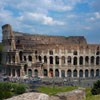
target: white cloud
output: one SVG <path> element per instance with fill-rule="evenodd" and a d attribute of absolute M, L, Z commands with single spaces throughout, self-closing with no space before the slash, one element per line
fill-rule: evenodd
<path fill-rule="evenodd" d="M 96 18 L 99 19 L 100 19 L 100 13 L 98 12 L 96 12 L 95 15 Z"/>

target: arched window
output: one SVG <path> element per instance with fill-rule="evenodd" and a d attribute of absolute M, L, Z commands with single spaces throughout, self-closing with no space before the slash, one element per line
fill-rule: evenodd
<path fill-rule="evenodd" d="M 91 64 L 94 64 L 94 59 L 95 59 L 93 55 L 91 58 Z"/>
<path fill-rule="evenodd" d="M 86 55 L 85 60 L 86 64 L 90 63 L 89 62 L 89 57 L 87 56 Z"/>
<path fill-rule="evenodd" d="M 70 77 L 72 76 L 72 71 L 69 69 L 67 72 L 67 76 Z"/>
<path fill-rule="evenodd" d="M 51 56 L 49 57 L 50 63 L 51 64 L 53 64 L 53 57 Z"/>
<path fill-rule="evenodd" d="M 97 50 L 96 55 L 100 55 L 100 51 L 98 51 Z"/>
<path fill-rule="evenodd" d="M 83 77 L 83 70 L 80 70 L 79 73 L 79 77 Z"/>
<path fill-rule="evenodd" d="M 83 65 L 83 57 L 81 55 L 79 59 L 79 64 L 82 65 Z"/>
<path fill-rule="evenodd" d="M 31 61 L 32 61 L 32 56 L 28 56 L 28 60 Z"/>
<path fill-rule="evenodd" d="M 73 72 L 73 76 L 76 77 L 77 77 L 77 72 L 76 68 Z"/>
<path fill-rule="evenodd" d="M 96 77 L 99 77 L 100 76 L 100 72 L 98 68 L 96 71 Z"/>
<path fill-rule="evenodd" d="M 59 64 L 59 57 L 57 55 L 55 58 L 55 63 L 58 64 Z"/>
<path fill-rule="evenodd" d="M 100 61 L 100 57 L 98 55 L 96 58 L 96 65 L 99 65 Z"/>
<path fill-rule="evenodd" d="M 39 56 L 39 62 L 42 62 L 42 58 L 43 57 Z"/>
<path fill-rule="evenodd" d="M 85 77 L 88 77 L 89 73 L 89 72 L 86 68 L 85 73 Z"/>
<path fill-rule="evenodd" d="M 51 77 L 53 77 L 53 69 L 51 69 L 49 70 L 50 76 Z"/>
<path fill-rule="evenodd" d="M 44 63 L 47 63 L 47 58 L 48 57 L 44 56 Z"/>
<path fill-rule="evenodd" d="M 24 61 L 26 61 L 26 56 L 24 56 Z"/>
<path fill-rule="evenodd" d="M 24 67 L 24 71 L 26 75 L 27 73 L 27 67 L 28 67 L 25 63 Z"/>
<path fill-rule="evenodd" d="M 63 55 L 61 58 L 61 64 L 65 64 L 65 57 Z"/>
<path fill-rule="evenodd" d="M 68 61 L 67 59 L 68 64 L 71 64 L 71 56 L 68 56 Z"/>
<path fill-rule="evenodd" d="M 59 70 L 57 68 L 55 71 L 55 77 L 59 77 Z"/>
<path fill-rule="evenodd" d="M 94 77 L 94 69 L 91 69 L 90 74 L 91 77 Z"/>
<path fill-rule="evenodd" d="M 34 71 L 34 75 L 37 76 L 38 76 L 38 70 L 36 68 Z"/>
<path fill-rule="evenodd" d="M 61 77 L 65 77 L 65 70 L 61 70 Z"/>
<path fill-rule="evenodd" d="M 77 57 L 74 57 L 73 60 L 73 64 L 76 65 L 77 65 Z"/>
<path fill-rule="evenodd" d="M 47 69 L 45 69 L 43 70 L 44 76 L 48 76 L 48 72 Z"/>

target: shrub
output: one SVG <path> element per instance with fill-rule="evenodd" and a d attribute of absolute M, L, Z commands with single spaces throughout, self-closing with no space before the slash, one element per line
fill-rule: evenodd
<path fill-rule="evenodd" d="M 100 80 L 98 80 L 98 81 L 94 83 L 92 90 L 91 88 L 91 93 L 94 95 L 100 94 Z"/>
<path fill-rule="evenodd" d="M 17 87 L 15 89 L 15 93 L 17 94 L 21 94 L 25 92 L 26 90 L 26 86 L 22 84 L 21 84 L 17 85 Z"/>

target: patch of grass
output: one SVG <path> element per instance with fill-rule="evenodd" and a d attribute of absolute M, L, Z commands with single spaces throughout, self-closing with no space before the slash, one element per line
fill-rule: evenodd
<path fill-rule="evenodd" d="M 86 88 L 86 100 L 100 100 L 100 95 L 92 95 L 91 90 L 91 88 Z"/>
<path fill-rule="evenodd" d="M 78 88 L 79 87 L 73 87 L 75 86 L 71 87 L 73 86 L 65 86 L 67 87 L 63 86 L 62 87 L 54 86 L 56 87 L 48 86 L 42 86 L 38 88 L 37 89 L 37 90 L 43 93 L 45 93 L 49 95 L 54 95 L 61 92 L 66 92 L 71 91 Z"/>

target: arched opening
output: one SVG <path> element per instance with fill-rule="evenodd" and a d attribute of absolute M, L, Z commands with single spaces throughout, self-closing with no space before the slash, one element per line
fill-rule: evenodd
<path fill-rule="evenodd" d="M 51 69 L 49 70 L 50 76 L 51 77 L 53 77 L 53 69 Z"/>
<path fill-rule="evenodd" d="M 32 61 L 32 56 L 28 56 L 28 60 L 31 61 Z"/>
<path fill-rule="evenodd" d="M 88 64 L 89 64 L 89 57 L 87 55 L 85 58 L 85 63 Z"/>
<path fill-rule="evenodd" d="M 24 68 L 25 75 L 27 75 L 27 67 L 28 67 L 25 63 Z"/>
<path fill-rule="evenodd" d="M 42 58 L 43 57 L 39 56 L 39 62 L 42 62 Z"/>
<path fill-rule="evenodd" d="M 63 55 L 61 58 L 61 63 L 62 65 L 65 64 L 65 57 Z"/>
<path fill-rule="evenodd" d="M 22 57 L 23 53 L 21 50 L 19 53 L 20 61 L 22 61 Z"/>
<path fill-rule="evenodd" d="M 67 76 L 70 77 L 72 76 L 72 71 L 69 69 L 67 72 Z"/>
<path fill-rule="evenodd" d="M 24 61 L 26 61 L 26 56 L 24 56 Z"/>
<path fill-rule="evenodd" d="M 58 64 L 59 64 L 59 57 L 57 55 L 55 58 L 55 63 Z"/>
<path fill-rule="evenodd" d="M 28 69 L 28 76 L 30 76 L 31 78 L 32 74 L 32 69 Z"/>
<path fill-rule="evenodd" d="M 81 65 L 83 65 L 83 58 L 84 57 L 80 56 L 79 63 Z"/>
<path fill-rule="evenodd" d="M 76 65 L 77 65 L 77 57 L 74 57 L 73 60 L 73 64 Z"/>
<path fill-rule="evenodd" d="M 97 69 L 96 72 L 96 77 L 99 77 L 100 73 L 99 69 Z"/>
<path fill-rule="evenodd" d="M 44 69 L 43 72 L 44 76 L 48 76 L 48 72 L 47 69 Z"/>
<path fill-rule="evenodd" d="M 38 70 L 36 68 L 34 71 L 34 76 L 38 77 Z"/>
<path fill-rule="evenodd" d="M 61 77 L 65 77 L 65 70 L 61 70 Z"/>
<path fill-rule="evenodd" d="M 59 70 L 57 68 L 55 71 L 55 77 L 59 77 Z"/>
<path fill-rule="evenodd" d="M 15 63 L 15 55 L 13 55 L 12 58 L 13 63 Z"/>
<path fill-rule="evenodd" d="M 79 77 L 83 77 L 83 70 L 80 70 L 79 73 Z"/>
<path fill-rule="evenodd" d="M 98 55 L 96 58 L 96 65 L 99 65 L 100 61 L 100 57 Z"/>
<path fill-rule="evenodd" d="M 77 71 L 76 68 L 73 72 L 73 77 L 77 77 Z"/>
<path fill-rule="evenodd" d="M 90 72 L 90 77 L 94 77 L 94 70 L 92 68 Z"/>
<path fill-rule="evenodd" d="M 51 64 L 53 64 L 53 57 L 51 56 L 49 57 L 50 63 Z"/>
<path fill-rule="evenodd" d="M 47 58 L 48 57 L 44 56 L 44 63 L 47 63 Z"/>
<path fill-rule="evenodd" d="M 88 77 L 89 72 L 86 68 L 85 73 L 85 77 Z"/>
<path fill-rule="evenodd" d="M 71 56 L 68 56 L 67 62 L 69 63 L 67 64 L 71 64 Z"/>
<path fill-rule="evenodd" d="M 91 64 L 94 64 L 94 59 L 95 59 L 93 55 L 91 58 Z"/>

